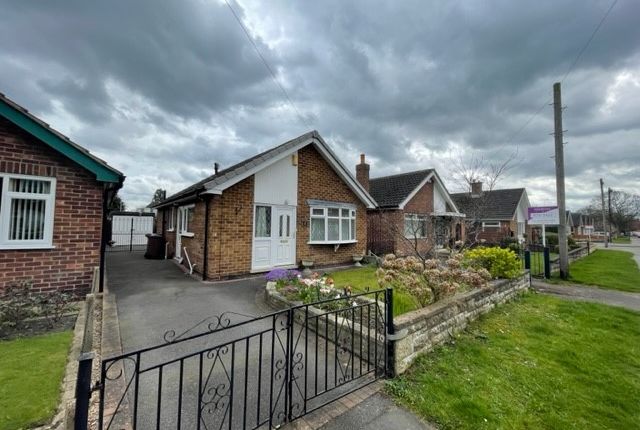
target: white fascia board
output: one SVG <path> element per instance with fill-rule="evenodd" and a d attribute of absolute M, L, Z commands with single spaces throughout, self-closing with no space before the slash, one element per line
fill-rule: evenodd
<path fill-rule="evenodd" d="M 223 179 L 221 178 L 217 178 L 205 184 L 204 186 L 206 190 L 203 194 L 222 194 L 222 192 L 228 188 L 249 177 L 271 165 L 294 153 L 303 147 L 313 142 L 313 138 L 303 141 L 291 148 L 273 156 L 246 169 L 241 173 L 234 175 L 225 181 L 218 183 L 216 179 Z"/>
<path fill-rule="evenodd" d="M 452 199 L 446 187 L 443 182 L 438 173 L 434 169 L 435 177 L 436 179 L 438 184 L 443 192 L 442 194 L 444 195 L 447 202 L 455 212 L 460 212 L 456 205 Z"/>
<path fill-rule="evenodd" d="M 373 209 L 377 207 L 377 203 L 373 199 L 349 172 L 329 147 L 318 139 L 316 147 L 323 157 L 334 169 L 338 175 L 351 189 L 360 199 L 365 204 L 368 209 Z"/>
<path fill-rule="evenodd" d="M 352 190 L 369 209 L 376 208 L 376 203 L 348 171 L 333 152 L 321 140 L 312 137 L 299 143 L 291 148 L 273 156 L 266 160 L 258 162 L 243 172 L 235 175 L 223 182 L 219 183 L 215 179 L 204 185 L 206 191 L 202 194 L 221 194 L 226 189 L 254 174 L 292 154 L 306 146 L 312 143 L 317 148 L 322 156 L 331 166 L 338 175 Z"/>
<path fill-rule="evenodd" d="M 404 210 L 404 208 L 408 203 L 419 191 L 434 175 L 433 170 L 426 178 L 421 181 L 419 185 L 414 188 L 410 194 L 406 197 L 404 201 L 402 201 L 398 207 L 400 210 Z"/>

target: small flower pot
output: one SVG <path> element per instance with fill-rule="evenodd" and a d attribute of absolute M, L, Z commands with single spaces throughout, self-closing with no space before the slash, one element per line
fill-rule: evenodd
<path fill-rule="evenodd" d="M 359 267 L 361 267 L 362 266 L 361 261 L 363 260 L 364 256 L 362 255 L 353 255 L 352 257 L 354 262 L 354 266 Z"/>
<path fill-rule="evenodd" d="M 310 268 L 314 265 L 314 262 L 309 260 L 303 260 L 302 259 L 301 264 L 303 267 L 302 275 L 305 277 L 309 277 L 311 274 L 312 273 Z"/>

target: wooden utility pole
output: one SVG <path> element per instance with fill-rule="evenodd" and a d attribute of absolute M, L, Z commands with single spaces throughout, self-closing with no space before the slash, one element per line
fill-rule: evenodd
<path fill-rule="evenodd" d="M 612 229 L 613 224 L 612 211 L 611 202 L 612 190 L 609 186 L 608 191 L 608 227 L 609 239 L 611 240 L 613 232 L 612 233 L 613 227 Z"/>
<path fill-rule="evenodd" d="M 605 199 L 604 198 L 604 182 L 602 178 L 600 178 L 601 195 L 601 199 L 602 213 L 603 233 L 605 236 L 604 242 L 605 244 L 605 248 L 608 248 L 608 239 L 606 221 Z"/>
<path fill-rule="evenodd" d="M 561 94 L 561 84 L 556 82 L 553 86 L 554 106 L 554 123 L 556 178 L 557 199 L 559 215 L 558 237 L 559 251 L 560 275 L 561 279 L 567 279 L 569 275 L 568 252 L 568 247 L 566 227 L 565 179 L 564 167 L 562 111 Z"/>

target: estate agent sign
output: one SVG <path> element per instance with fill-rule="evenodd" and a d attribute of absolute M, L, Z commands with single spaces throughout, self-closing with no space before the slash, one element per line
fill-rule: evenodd
<path fill-rule="evenodd" d="M 538 225 L 559 225 L 559 213 L 558 206 L 546 206 L 542 207 L 528 207 L 528 218 L 529 224 Z"/>

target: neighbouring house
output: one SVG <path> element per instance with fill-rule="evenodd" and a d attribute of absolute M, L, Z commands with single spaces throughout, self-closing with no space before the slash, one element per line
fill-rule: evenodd
<path fill-rule="evenodd" d="M 574 219 L 573 215 L 570 210 L 566 210 L 565 224 L 567 228 L 567 231 L 568 235 L 572 235 L 574 231 L 575 226 L 574 225 Z"/>
<path fill-rule="evenodd" d="M 316 131 L 312 131 L 225 169 L 219 171 L 216 164 L 214 174 L 165 199 L 154 207 L 157 211 L 157 230 L 167 239 L 167 254 L 191 268 L 205 279 L 222 279 L 268 271 L 274 268 L 298 268 L 302 261 L 313 262 L 314 267 L 319 267 L 353 263 L 353 256 L 366 254 L 367 222 L 366 211 L 375 207 L 375 202 L 340 161 Z"/>
<path fill-rule="evenodd" d="M 35 292 L 65 291 L 80 294 L 86 293 L 91 287 L 95 268 L 100 267 L 100 281 L 104 275 L 104 262 L 105 224 L 108 203 L 125 181 L 123 174 L 93 155 L 5 96 L 0 93 L 0 296 L 7 285 L 28 281 Z"/>
<path fill-rule="evenodd" d="M 481 182 L 471 183 L 471 192 L 457 193 L 452 193 L 451 197 L 461 212 L 466 213 L 467 239 L 473 242 L 483 242 L 497 244 L 505 240 L 513 239 L 523 242 L 530 236 L 531 230 L 528 224 L 528 209 L 530 205 L 526 190 L 523 188 L 505 189 L 483 190 Z"/>
<path fill-rule="evenodd" d="M 594 221 L 593 217 L 585 214 L 571 212 L 571 233 L 574 238 L 578 239 L 582 239 L 589 238 L 594 232 Z"/>
<path fill-rule="evenodd" d="M 365 160 L 365 155 L 361 154 L 360 164 L 356 165 L 356 177 L 360 183 L 376 201 L 377 207 L 368 211 L 368 249 L 376 255 L 391 253 L 402 255 L 409 255 L 417 253 L 424 255 L 439 248 L 453 245 L 455 241 L 464 239 L 463 214 L 459 211 L 449 194 L 442 180 L 434 169 L 428 169 L 381 177 L 369 178 L 370 166 Z"/>

